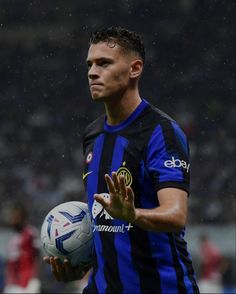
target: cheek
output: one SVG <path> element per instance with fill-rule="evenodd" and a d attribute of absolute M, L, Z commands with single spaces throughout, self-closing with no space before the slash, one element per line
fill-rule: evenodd
<path fill-rule="evenodd" d="M 114 83 L 117 84 L 118 87 L 124 87 L 128 85 L 129 81 L 129 72 L 128 74 L 127 70 L 123 70 L 125 71 L 121 71 L 115 74 L 113 80 Z"/>

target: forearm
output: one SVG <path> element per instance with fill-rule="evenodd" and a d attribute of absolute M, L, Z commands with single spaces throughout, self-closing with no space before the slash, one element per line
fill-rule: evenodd
<path fill-rule="evenodd" d="M 112 174 L 112 178 L 106 174 L 105 176 L 105 180 L 107 184 L 110 195 L 109 199 L 105 199 L 102 194 L 94 194 L 94 199 L 101 204 L 108 213 L 114 218 L 129 222 L 138 226 L 145 230 L 161 232 L 179 232 L 185 225 L 187 213 L 187 192 L 181 189 L 169 187 L 158 190 L 157 195 L 159 206 L 152 209 L 135 208 L 135 196 L 131 187 L 126 185 L 124 176 L 117 177 L 117 175 L 114 171 Z"/>
<path fill-rule="evenodd" d="M 181 211 L 181 210 L 173 208 L 171 209 L 163 207 L 156 207 L 158 208 L 150 209 L 142 209 L 136 208 L 135 219 L 133 223 L 141 228 L 145 230 L 161 232 L 177 232 L 181 230 L 185 225 L 186 219 L 186 213 Z"/>

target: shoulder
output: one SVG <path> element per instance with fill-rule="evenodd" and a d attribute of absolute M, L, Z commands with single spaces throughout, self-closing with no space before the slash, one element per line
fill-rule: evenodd
<path fill-rule="evenodd" d="M 149 121 L 152 126 L 151 131 L 149 134 L 146 147 L 147 149 L 147 153 L 154 151 L 168 150 L 168 152 L 175 150 L 183 151 L 185 154 L 189 154 L 189 146 L 188 139 L 185 133 L 180 126 L 174 119 L 164 112 L 158 108 L 151 105 L 150 106 L 146 115 L 147 117 L 145 120 Z"/>
<path fill-rule="evenodd" d="M 84 134 L 85 136 L 90 134 L 91 133 L 98 131 L 100 131 L 104 126 L 105 114 L 104 114 L 100 116 L 89 124 L 85 129 Z"/>
<path fill-rule="evenodd" d="M 22 234 L 22 236 L 23 240 L 27 241 L 28 239 L 28 241 L 36 239 L 40 238 L 39 237 L 39 232 L 37 228 L 31 225 L 26 225 L 23 230 L 21 234 Z"/>
<path fill-rule="evenodd" d="M 92 141 L 101 133 L 104 131 L 104 128 L 105 114 L 104 114 L 100 116 L 95 120 L 88 125 L 85 129 L 83 135 L 83 147 L 85 151 L 85 147 Z"/>
<path fill-rule="evenodd" d="M 27 246 L 34 247 L 36 249 L 40 248 L 40 236 L 38 228 L 32 225 L 28 225 L 24 228 L 23 233 L 23 238 L 25 242 L 26 245 L 27 243 Z"/>
<path fill-rule="evenodd" d="M 23 233 L 24 235 L 32 238 L 38 238 L 39 234 L 39 232 L 37 228 L 31 225 L 26 225 L 23 231 Z"/>
<path fill-rule="evenodd" d="M 148 103 L 146 108 L 144 110 L 139 117 L 139 121 L 141 121 L 144 126 L 149 126 L 150 128 L 154 128 L 159 125 L 162 124 L 166 123 L 167 124 L 171 122 L 175 123 L 175 120 L 166 113 L 165 112 L 149 103 Z"/>
<path fill-rule="evenodd" d="M 151 104 L 149 104 L 149 108 L 150 112 L 153 116 L 154 117 L 159 121 L 161 122 L 168 121 L 174 121 L 172 122 L 176 121 L 170 116 L 166 113 L 160 109 Z"/>
<path fill-rule="evenodd" d="M 176 120 L 175 120 L 170 116 L 166 113 L 160 109 L 150 104 L 149 104 L 145 111 L 144 111 L 141 119 L 143 127 L 149 127 L 150 131 L 150 138 L 154 135 L 158 135 L 161 133 L 166 135 L 175 133 L 174 134 L 182 136 L 186 136 L 184 132 Z"/>
<path fill-rule="evenodd" d="M 185 136 L 185 134 L 183 130 L 176 120 L 175 120 L 170 116 L 163 111 L 158 108 L 151 105 L 150 106 L 150 112 L 151 112 L 155 122 L 156 122 L 156 126 L 160 126 L 162 130 L 162 132 L 174 132 L 177 134 L 179 134 Z"/>

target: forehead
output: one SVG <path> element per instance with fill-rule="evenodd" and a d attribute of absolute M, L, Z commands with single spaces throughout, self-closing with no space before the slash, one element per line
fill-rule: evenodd
<path fill-rule="evenodd" d="M 114 43 L 111 45 L 110 46 L 108 42 L 100 42 L 96 44 L 91 44 L 89 48 L 88 53 L 87 60 L 90 60 L 88 61 L 104 58 L 109 58 L 114 59 L 125 55 L 123 54 L 122 53 L 122 49 L 116 42 L 116 44 Z"/>

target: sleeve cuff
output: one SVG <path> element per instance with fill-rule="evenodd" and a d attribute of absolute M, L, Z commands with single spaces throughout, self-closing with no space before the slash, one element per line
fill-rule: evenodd
<path fill-rule="evenodd" d="M 190 191 L 190 190 L 189 186 L 185 183 L 181 182 L 169 181 L 168 182 L 158 183 L 159 184 L 155 186 L 155 188 L 156 192 L 160 190 L 160 189 L 167 188 L 176 188 L 186 191 L 189 197 Z"/>

